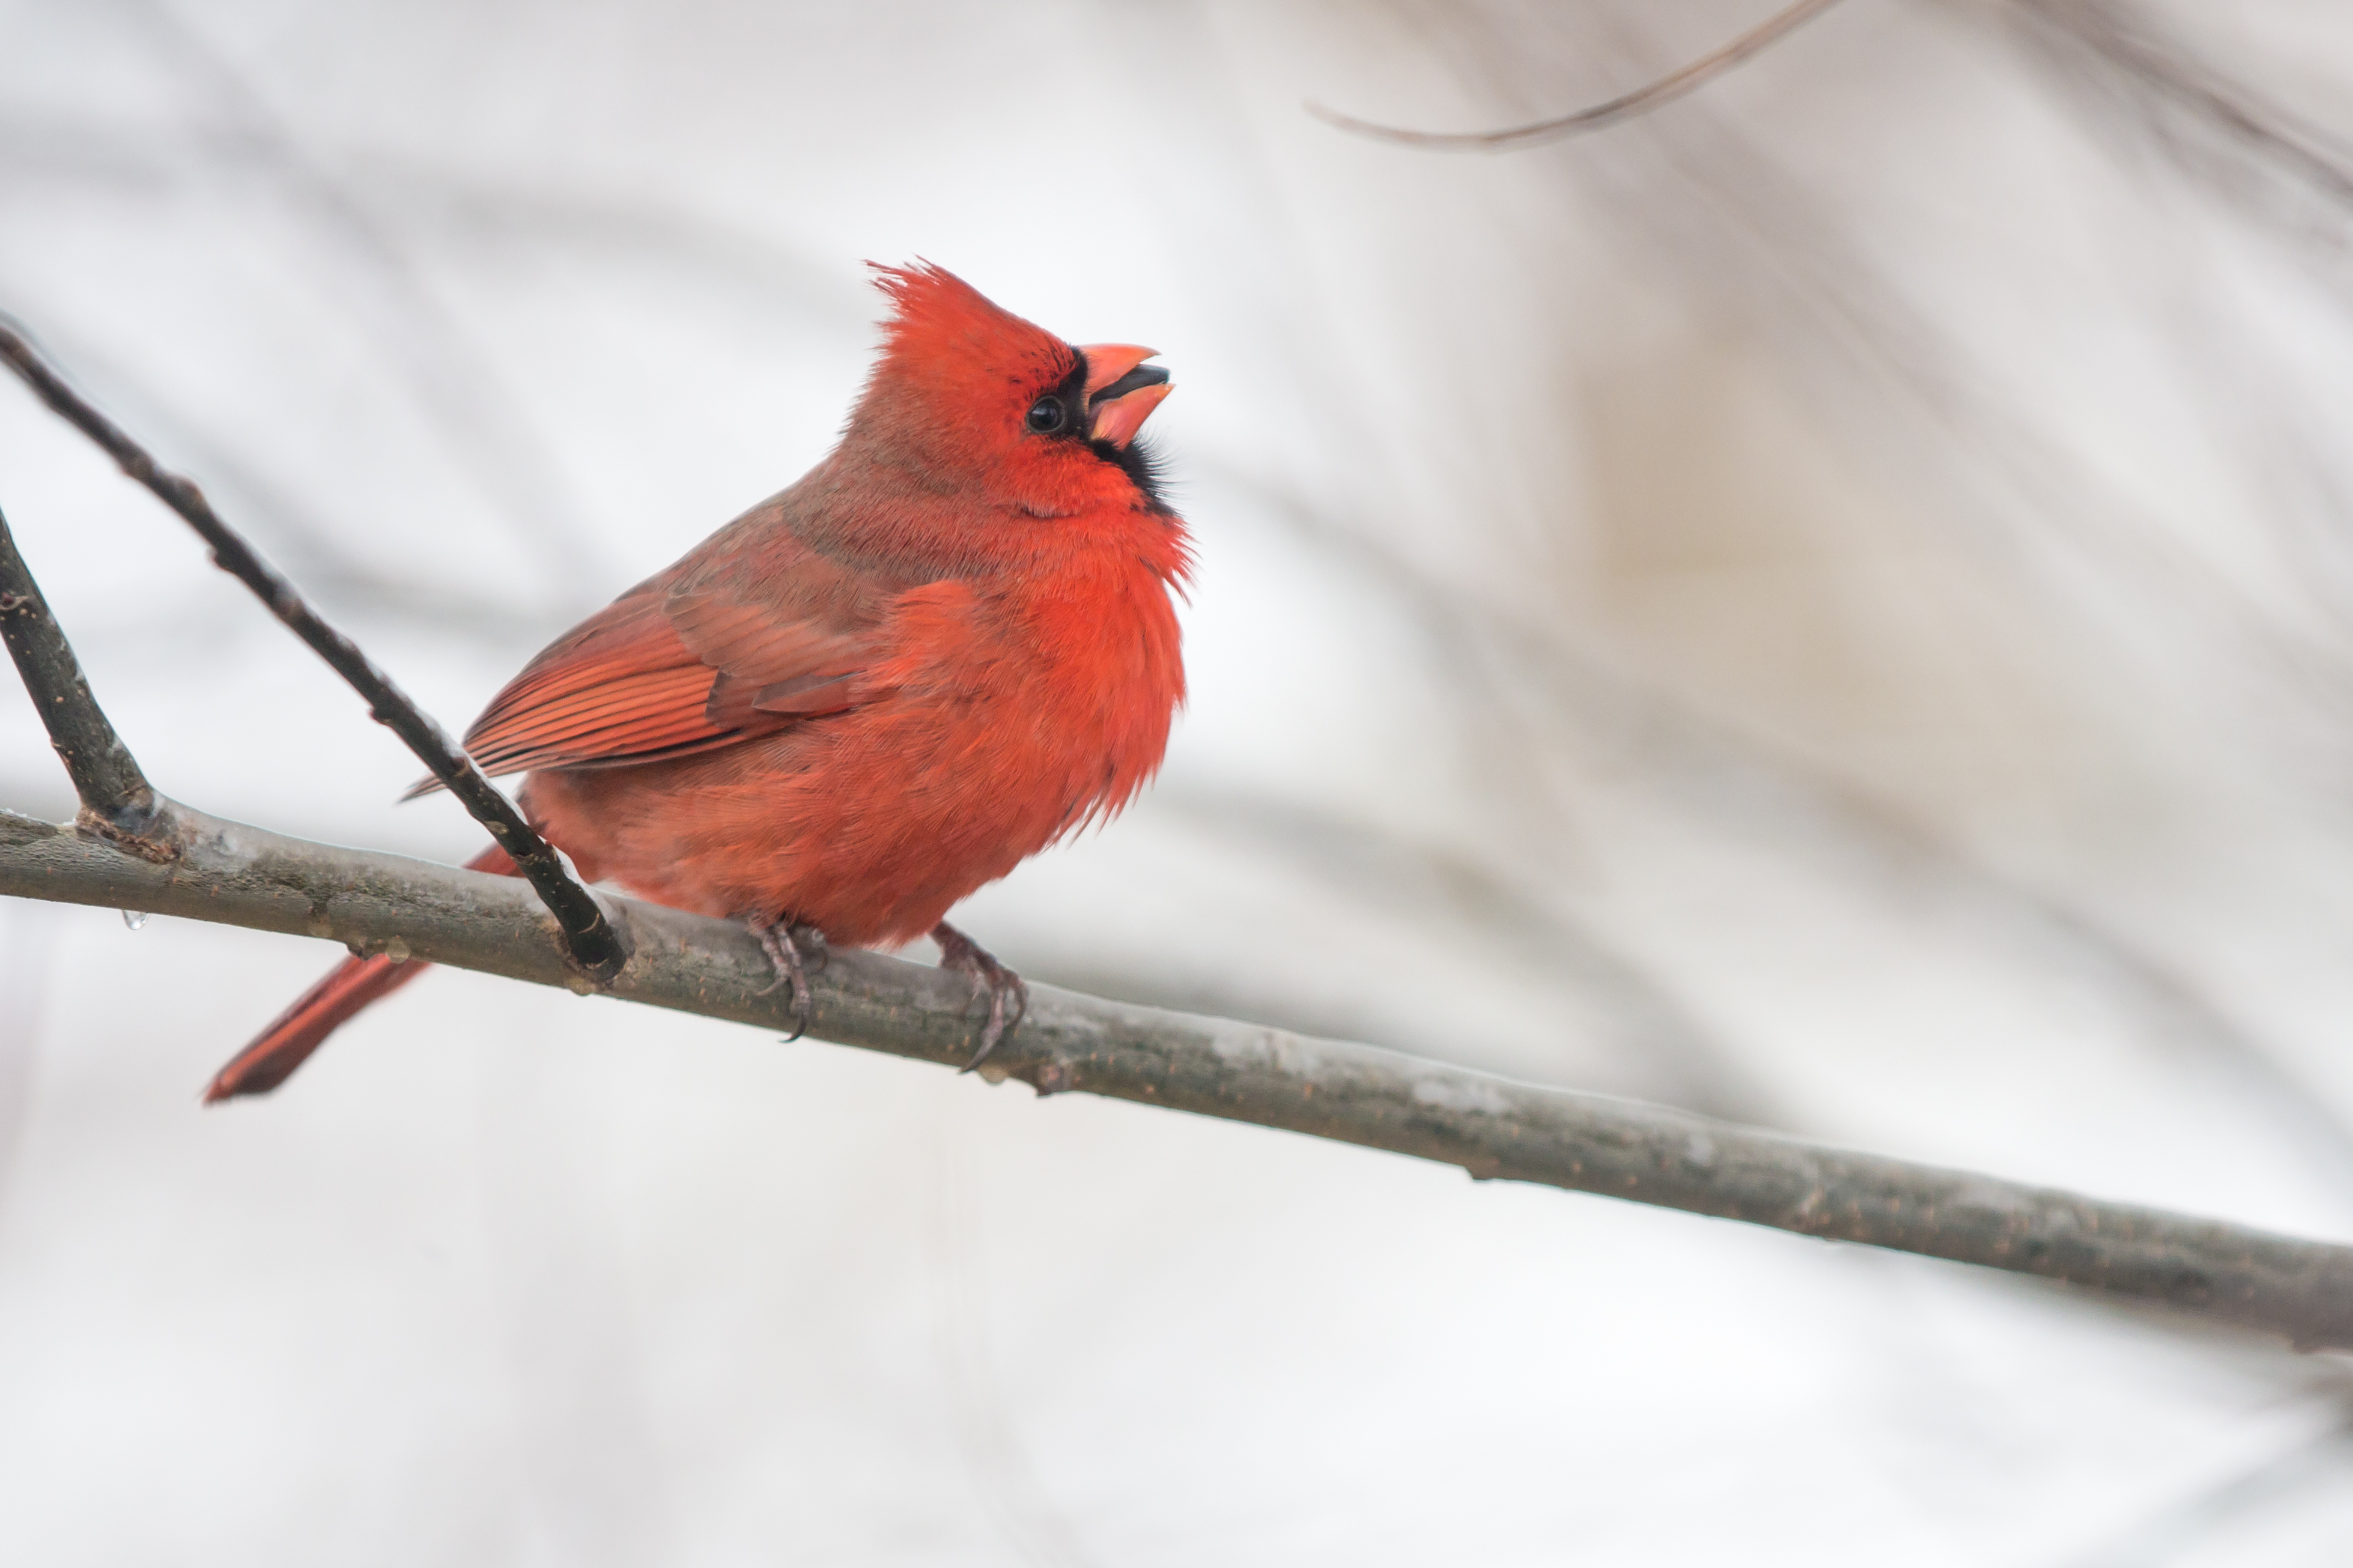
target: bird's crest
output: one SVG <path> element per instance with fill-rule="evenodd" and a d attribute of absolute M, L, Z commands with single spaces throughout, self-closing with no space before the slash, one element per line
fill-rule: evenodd
<path fill-rule="evenodd" d="M 871 263 L 878 287 L 892 303 L 892 315 L 884 323 L 884 353 L 874 372 L 878 382 L 889 380 L 931 395 L 976 395 L 1008 385 L 1053 384 L 1077 363 L 1072 350 L 1054 334 L 997 306 L 957 276 L 921 258 L 906 268 Z"/>

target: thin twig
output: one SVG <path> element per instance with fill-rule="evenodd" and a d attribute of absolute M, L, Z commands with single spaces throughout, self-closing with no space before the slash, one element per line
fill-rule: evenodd
<path fill-rule="evenodd" d="M 5 518 L 0 516 L 0 633 L 81 802 L 84 825 L 140 847 L 140 852 L 168 856 L 168 848 L 158 834 L 157 795 L 97 702 L 71 647 L 14 541 Z"/>
<path fill-rule="evenodd" d="M 18 333 L 0 325 L 0 357 L 56 412 L 113 457 L 121 467 L 186 521 L 211 547 L 216 563 L 244 584 L 368 701 L 372 717 L 392 730 L 515 862 L 555 918 L 571 961 L 596 984 L 609 982 L 626 962 L 626 952 L 595 899 L 565 871 L 554 851 L 467 757 L 355 645 L 321 619 L 294 589 L 219 519 L 194 482 L 163 468 L 153 457 L 72 389 Z"/>
<path fill-rule="evenodd" d="M 1377 140 L 1433 151 L 1491 152 L 1536 145 L 1602 128 L 1641 115 L 1690 93 L 1759 53 L 1835 5 L 1839 0 L 1798 0 L 1754 29 L 1677 71 L 1630 92 L 1570 114 L 1518 126 L 1481 132 L 1432 132 L 1384 125 L 1358 119 L 1312 101 L 1303 105 L 1308 112 L 1338 129 Z"/>
<path fill-rule="evenodd" d="M 1078 1090 L 1272 1127 L 1458 1165 L 1476 1177 L 1525 1181 L 2030 1275 L 2286 1338 L 2300 1348 L 2353 1349 L 2353 1248 L 1815 1144 L 1637 1101 L 1542 1088 L 1356 1044 L 1313 1039 L 1259 1026 L 1119 1004 L 1034 984 L 1026 1022 L 981 1071 L 993 1083 L 1015 1077 L 1044 1094 Z M 358 952 L 396 953 L 546 984 L 586 988 L 545 941 L 542 914 L 513 881 L 379 854 L 324 847 L 174 808 L 184 853 L 168 869 L 49 824 L 0 810 L 0 894 L 138 910 L 338 941 Z M 740 925 L 617 899 L 613 916 L 631 934 L 634 959 L 610 991 L 628 1000 L 785 1031 L 797 1021 L 756 940 Z M 981 1026 L 962 976 L 863 952 L 839 949 L 814 984 L 814 1036 L 947 1066 L 967 1061 Z"/>

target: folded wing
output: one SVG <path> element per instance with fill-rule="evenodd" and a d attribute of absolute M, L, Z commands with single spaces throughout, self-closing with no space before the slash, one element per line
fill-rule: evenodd
<path fill-rule="evenodd" d="M 680 590 L 651 584 L 597 612 L 539 655 L 498 694 L 464 738 L 466 750 L 492 776 L 542 769 L 585 769 L 631 765 L 729 746 L 852 706 L 858 677 L 873 656 L 872 636 L 880 607 L 851 584 L 800 584 L 770 594 L 727 587 Z M 440 787 L 429 779 L 410 791 L 412 797 Z"/>

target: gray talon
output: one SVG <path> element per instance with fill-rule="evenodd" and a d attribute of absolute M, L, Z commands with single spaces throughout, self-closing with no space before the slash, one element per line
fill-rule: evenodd
<path fill-rule="evenodd" d="M 988 1015 L 977 1049 L 959 1071 L 967 1073 L 977 1068 L 1026 1016 L 1029 997 L 1026 984 L 1020 976 L 953 926 L 942 921 L 930 934 L 942 952 L 941 967 L 963 973 L 974 978 L 976 997 L 985 994 L 988 1001 Z"/>
<path fill-rule="evenodd" d="M 813 995 L 807 975 L 810 967 L 822 972 L 828 953 L 823 934 L 813 926 L 794 923 L 786 918 L 767 919 L 754 917 L 746 922 L 764 948 L 777 977 L 756 994 L 765 996 L 788 984 L 797 1020 L 792 1034 L 785 1037 L 787 1043 L 802 1038 L 812 1023 Z"/>

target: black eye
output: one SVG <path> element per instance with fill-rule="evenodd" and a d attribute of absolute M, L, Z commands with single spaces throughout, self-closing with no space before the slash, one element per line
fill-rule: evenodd
<path fill-rule="evenodd" d="M 1049 395 L 1038 400 L 1028 411 L 1027 423 L 1029 429 L 1039 433 L 1051 433 L 1060 430 L 1066 423 L 1067 416 L 1065 405 L 1060 396 Z"/>

